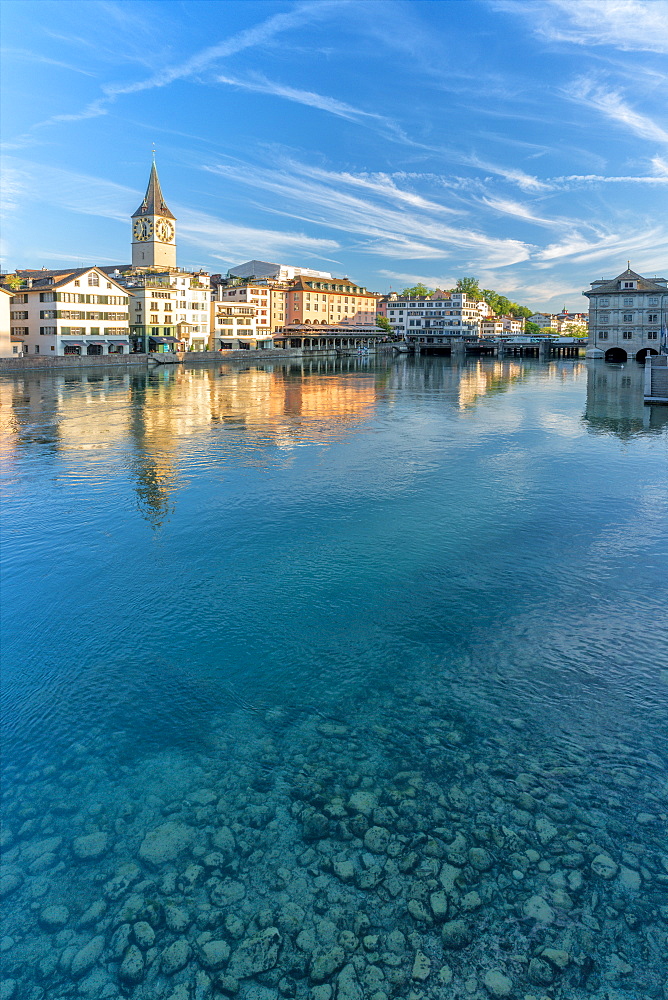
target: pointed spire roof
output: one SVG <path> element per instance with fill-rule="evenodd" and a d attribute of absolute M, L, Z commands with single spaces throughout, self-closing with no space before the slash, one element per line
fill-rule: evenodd
<path fill-rule="evenodd" d="M 166 204 L 162 193 L 155 162 L 153 161 L 146 193 L 142 203 L 132 217 L 133 218 L 155 215 L 164 217 L 175 220 L 175 217 L 168 208 Z"/>

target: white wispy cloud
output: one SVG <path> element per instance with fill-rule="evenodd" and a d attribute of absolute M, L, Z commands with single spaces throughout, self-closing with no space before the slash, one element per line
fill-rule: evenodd
<path fill-rule="evenodd" d="M 78 66 L 34 52 L 29 50 L 16 48 L 3 48 L 0 53 L 3 59 L 12 58 L 20 59 L 30 63 L 49 65 L 64 69 L 79 74 L 91 77 L 94 77 L 95 74 Z"/>
<path fill-rule="evenodd" d="M 401 129 L 390 119 L 377 113 L 366 111 L 332 97 L 314 92 L 297 89 L 285 84 L 269 80 L 261 74 L 254 74 L 243 79 L 222 74 L 216 76 L 216 82 L 249 91 L 277 97 L 305 106 L 321 110 L 357 124 L 370 125 L 387 130 L 402 138 L 406 138 Z"/>
<path fill-rule="evenodd" d="M 534 33 L 551 42 L 563 42 L 583 46 L 607 46 L 626 51 L 640 51 L 668 53 L 668 3 L 664 0 L 595 0 L 543 0 L 539 3 L 534 0 L 492 0 L 492 9 L 523 17 Z"/>
<path fill-rule="evenodd" d="M 264 21 L 200 51 L 181 62 L 165 68 L 143 79 L 129 83 L 102 85 L 102 95 L 87 103 L 83 109 L 69 113 L 60 113 L 35 124 L 22 136 L 15 140 L 9 148 L 19 148 L 27 143 L 31 134 L 36 130 L 59 123 L 76 121 L 108 114 L 109 106 L 121 97 L 167 86 L 176 81 L 189 78 L 205 72 L 218 62 L 248 49 L 268 44 L 281 33 L 322 17 L 333 9 L 345 4 L 346 0 L 319 0 L 319 4 L 299 3 L 288 11 L 275 14 Z M 117 5 L 107 3 L 106 8 L 113 11 Z"/>
<path fill-rule="evenodd" d="M 644 139 L 668 145 L 668 131 L 649 117 L 633 109 L 618 91 L 610 89 L 587 76 L 580 76 L 562 91 L 571 100 L 588 108 L 594 109 L 620 126 Z"/>
<path fill-rule="evenodd" d="M 5 173 L 8 182 L 2 188 L 10 210 L 17 207 L 27 191 L 34 200 L 41 197 L 52 206 L 76 213 L 114 220 L 129 227 L 130 215 L 142 198 L 143 192 L 100 178 L 51 166 L 34 163 L 25 158 L 7 158 Z M 292 229 L 287 231 L 242 225 L 169 201 L 178 219 L 178 240 L 222 260 L 235 262 L 241 257 L 254 257 L 260 252 L 276 255 L 304 253 L 317 256 L 338 250 L 339 242 L 329 237 L 315 237 Z M 83 251 L 79 249 L 74 256 L 77 260 Z M 62 259 L 74 259 L 66 253 Z"/>
<path fill-rule="evenodd" d="M 668 232 L 659 225 L 655 225 L 609 234 L 591 242 L 580 236 L 567 237 L 559 243 L 551 244 L 535 255 L 535 260 L 553 264 L 567 257 L 580 263 L 617 256 L 621 258 L 637 251 L 647 254 L 652 253 L 656 263 L 656 255 L 668 248 Z"/>
<path fill-rule="evenodd" d="M 434 215 L 443 215 L 441 206 L 427 210 L 422 206 L 407 207 L 413 197 L 407 192 L 399 191 L 395 185 L 381 185 L 362 176 L 363 185 L 374 185 L 374 194 L 381 195 L 381 200 L 364 197 L 356 190 L 359 179 L 349 174 L 307 167 L 295 161 L 286 161 L 272 169 L 225 163 L 213 164 L 204 168 L 243 185 L 254 187 L 272 196 L 274 204 L 278 198 L 282 207 L 273 209 L 276 214 L 347 233 L 356 237 L 354 248 L 362 252 L 397 258 L 441 258 L 460 251 L 476 260 L 486 256 L 501 264 L 510 264 L 529 258 L 530 248 L 519 240 L 496 237 L 471 228 L 457 227 Z M 266 197 L 262 205 L 269 206 Z"/>
<path fill-rule="evenodd" d="M 530 192 L 539 192 L 548 189 L 548 185 L 543 181 L 532 175 L 526 173 L 520 169 L 491 163 L 481 159 L 475 155 L 467 157 L 462 157 L 460 161 L 500 177 L 516 185 L 522 190 Z"/>

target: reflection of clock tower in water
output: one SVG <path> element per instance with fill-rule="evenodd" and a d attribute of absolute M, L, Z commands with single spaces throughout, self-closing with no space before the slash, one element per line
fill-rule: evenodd
<path fill-rule="evenodd" d="M 176 267 L 175 217 L 168 208 L 163 197 L 156 169 L 155 162 L 153 162 L 145 196 L 141 204 L 132 217 L 132 266 L 137 267 Z"/>

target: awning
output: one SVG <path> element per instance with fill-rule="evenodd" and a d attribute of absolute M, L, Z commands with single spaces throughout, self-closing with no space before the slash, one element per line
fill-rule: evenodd
<path fill-rule="evenodd" d="M 81 347 L 85 346 L 84 342 L 80 342 L 68 340 L 62 343 L 62 346 L 65 347 L 72 346 Z"/>
<path fill-rule="evenodd" d="M 178 343 L 180 342 L 178 338 L 171 337 L 167 336 L 163 337 L 158 337 L 150 336 L 149 340 L 155 343 Z"/>
<path fill-rule="evenodd" d="M 120 337 L 111 337 L 106 340 L 107 343 L 128 343 L 130 338 L 126 337 L 120 338 Z"/>

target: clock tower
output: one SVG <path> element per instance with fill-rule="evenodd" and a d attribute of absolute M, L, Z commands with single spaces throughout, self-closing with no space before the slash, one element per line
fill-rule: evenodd
<path fill-rule="evenodd" d="M 167 207 L 162 194 L 155 163 L 153 161 L 145 197 L 132 218 L 132 267 L 176 267 L 175 217 Z"/>

